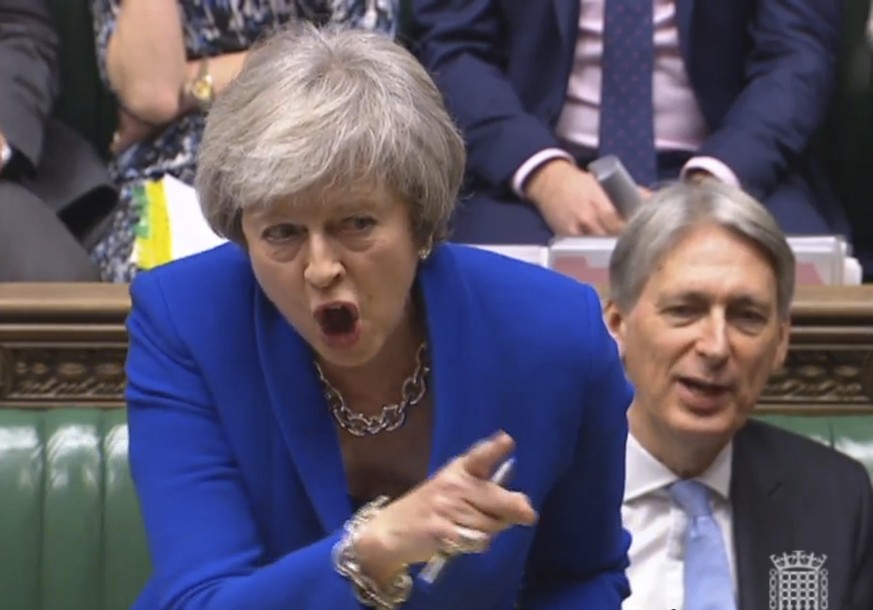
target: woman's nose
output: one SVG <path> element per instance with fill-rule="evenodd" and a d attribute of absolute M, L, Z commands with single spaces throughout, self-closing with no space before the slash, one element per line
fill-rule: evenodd
<path fill-rule="evenodd" d="M 304 279 L 313 286 L 323 289 L 329 287 L 343 275 L 344 268 L 336 250 L 328 239 L 316 234 L 311 234 L 307 240 L 307 257 L 304 272 Z"/>

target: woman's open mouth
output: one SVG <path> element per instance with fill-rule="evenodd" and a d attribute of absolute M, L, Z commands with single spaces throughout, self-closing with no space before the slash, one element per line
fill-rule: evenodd
<path fill-rule="evenodd" d="M 355 304 L 348 302 L 332 302 L 320 306 L 315 310 L 314 315 L 325 341 L 333 346 L 342 347 L 350 347 L 357 343 L 360 336 L 359 311 Z"/>

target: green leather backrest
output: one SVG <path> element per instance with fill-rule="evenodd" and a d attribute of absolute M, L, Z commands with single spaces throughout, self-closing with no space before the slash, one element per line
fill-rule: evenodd
<path fill-rule="evenodd" d="M 761 420 L 811 438 L 855 458 L 865 466 L 873 481 L 873 415 L 808 416 L 796 415 L 768 415 L 757 417 Z"/>
<path fill-rule="evenodd" d="M 127 463 L 128 440 L 125 413 L 122 409 L 98 410 L 69 408 L 45 410 L 0 410 L 0 608 L 14 610 L 128 610 L 150 574 L 150 563 L 139 510 Z M 837 448 L 863 462 L 873 476 L 873 416 L 770 416 L 759 418 Z"/>
<path fill-rule="evenodd" d="M 14 610 L 128 610 L 148 577 L 150 567 L 143 529 L 127 463 L 127 428 L 124 409 L 90 410 L 72 408 L 49 410 L 0 410 L 0 594 L 0 608 Z"/>

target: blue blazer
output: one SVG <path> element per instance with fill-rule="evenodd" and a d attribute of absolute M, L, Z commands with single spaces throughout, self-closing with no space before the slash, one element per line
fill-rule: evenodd
<path fill-rule="evenodd" d="M 698 153 L 720 159 L 733 170 L 749 193 L 763 199 L 796 167 L 830 102 L 842 12 L 840 0 L 675 0 L 681 51 L 700 107 L 711 133 Z M 514 172 L 533 154 L 548 147 L 560 147 L 554 132 L 564 102 L 577 39 L 580 0 L 412 0 L 412 33 L 418 55 L 434 77 L 468 141 L 469 169 L 477 183 L 505 191 Z"/>
<path fill-rule="evenodd" d="M 130 344 L 127 368 L 131 466 L 142 509 L 155 572 L 135 609 L 361 610 L 348 583 L 333 570 L 330 553 L 352 511 L 334 426 L 318 383 L 310 349 L 260 290 L 244 252 L 232 244 L 139 275 L 132 285 L 133 308 L 128 323 Z M 417 584 L 404 610 L 510 610 L 520 595 L 522 609 L 617 609 L 629 590 L 624 573 L 629 537 L 621 525 L 627 407 L 632 397 L 615 346 L 602 321 L 600 303 L 593 289 L 547 270 L 467 247 L 443 245 L 422 265 L 418 278 L 427 312 L 435 417 L 430 467 L 431 473 L 479 439 L 503 428 L 517 440 L 517 471 L 511 486 L 528 494 L 541 517 L 536 527 L 516 527 L 497 537 L 487 555 L 459 557 L 431 588 Z"/>

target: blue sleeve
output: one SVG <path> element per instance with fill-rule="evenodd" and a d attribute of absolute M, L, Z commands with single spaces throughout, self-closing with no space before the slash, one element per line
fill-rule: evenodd
<path fill-rule="evenodd" d="M 583 417 L 572 464 L 548 498 L 541 512 L 537 535 L 528 565 L 521 606 L 526 610 L 619 610 L 623 599 L 630 593 L 625 573 L 630 537 L 623 527 L 621 517 L 625 478 L 625 456 L 628 427 L 626 413 L 632 399 L 632 389 L 625 376 L 616 346 L 602 319 L 600 302 L 594 290 L 589 290 L 587 305 L 589 338 L 583 348 L 587 351 L 588 373 L 579 392 L 584 396 Z"/>
<path fill-rule="evenodd" d="M 758 2 L 757 14 L 748 30 L 754 44 L 746 65 L 747 83 L 722 122 L 705 141 L 698 154 L 717 158 L 730 167 L 745 188 L 758 198 L 766 197 L 784 176 L 792 163 L 803 154 L 821 123 L 829 103 L 834 82 L 836 57 L 842 20 L 841 2 L 830 0 L 763 0 Z"/>
<path fill-rule="evenodd" d="M 547 148 L 561 147 L 549 126 L 525 109 L 518 94 L 506 73 L 508 34 L 505 27 L 505 16 L 498 0 L 411 0 L 411 17 L 412 33 L 417 54 L 434 79 L 443 94 L 448 108 L 464 133 L 468 148 L 468 167 L 478 176 L 496 187 L 505 187 L 519 167 L 533 155 Z M 547 0 L 529 0 L 533 2 L 543 2 Z"/>
<path fill-rule="evenodd" d="M 349 583 L 333 571 L 330 554 L 338 533 L 268 563 L 240 472 L 235 462 L 209 389 L 196 364 L 177 333 L 157 275 L 144 272 L 132 284 L 132 311 L 128 321 L 129 352 L 127 365 L 131 468 L 145 523 L 154 572 L 149 591 L 158 595 L 148 608 L 166 610 L 361 610 Z"/>

